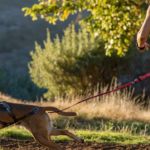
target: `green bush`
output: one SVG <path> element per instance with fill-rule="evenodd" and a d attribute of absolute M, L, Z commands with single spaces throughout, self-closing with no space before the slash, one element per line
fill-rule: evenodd
<path fill-rule="evenodd" d="M 52 96 L 60 94 L 64 95 L 65 93 L 76 94 L 74 93 L 82 94 L 90 87 L 91 90 L 96 86 L 98 82 L 107 83 L 111 81 L 112 77 L 119 76 L 124 73 L 129 65 L 130 61 L 130 57 L 119 57 L 115 53 L 110 57 L 105 55 L 105 45 L 101 37 L 97 38 L 91 37 L 84 26 L 76 33 L 73 25 L 69 25 L 69 27 L 64 31 L 64 35 L 61 41 L 57 35 L 53 43 L 51 40 L 49 31 L 47 31 L 47 39 L 44 43 L 44 48 L 43 48 L 35 42 L 35 52 L 32 51 L 30 54 L 33 60 L 29 64 L 29 71 L 32 79 L 35 84 L 40 87 L 48 89 L 48 92 L 44 95 L 46 99 Z"/>

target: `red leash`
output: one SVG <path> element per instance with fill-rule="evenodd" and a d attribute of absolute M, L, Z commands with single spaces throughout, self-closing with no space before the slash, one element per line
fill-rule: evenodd
<path fill-rule="evenodd" d="M 150 76 L 150 73 L 147 74 L 143 76 L 138 79 L 135 79 L 134 81 L 122 86 L 111 91 L 110 91 L 100 94 L 87 98 L 78 102 L 73 105 L 66 108 L 60 111 L 62 111 L 66 110 L 78 104 L 88 100 L 91 99 L 102 96 L 103 95 L 113 92 L 114 92 L 120 89 L 124 88 L 128 86 L 139 82 L 145 79 Z M 50 113 L 55 113 L 53 112 L 47 112 Z"/>

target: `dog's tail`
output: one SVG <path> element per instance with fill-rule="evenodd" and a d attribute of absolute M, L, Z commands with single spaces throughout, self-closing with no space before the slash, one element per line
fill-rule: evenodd
<path fill-rule="evenodd" d="M 52 111 L 60 115 L 65 116 L 76 116 L 78 114 L 75 112 L 64 112 L 60 110 L 55 107 L 41 107 L 43 111 Z"/>

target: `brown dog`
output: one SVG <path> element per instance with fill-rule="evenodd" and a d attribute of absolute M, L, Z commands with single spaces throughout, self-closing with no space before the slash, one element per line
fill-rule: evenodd
<path fill-rule="evenodd" d="M 74 112 L 63 112 L 58 109 L 54 107 L 42 107 L 31 105 L 22 104 L 12 103 L 7 103 L 8 106 L 15 116 L 17 118 L 19 118 L 33 111 L 34 108 L 37 107 L 39 111 L 36 113 L 19 121 L 19 125 L 24 126 L 27 130 L 31 132 L 31 133 L 38 142 L 43 145 L 53 150 L 61 150 L 61 147 L 56 144 L 51 140 L 50 136 L 66 135 L 67 136 L 71 138 L 80 143 L 84 143 L 84 140 L 67 131 L 68 130 L 59 130 L 53 127 L 52 122 L 49 116 L 46 112 L 47 111 L 52 111 L 64 116 L 74 116 L 78 115 Z M 2 122 L 9 123 L 14 122 L 13 118 L 11 117 L 10 116 L 10 115 L 5 109 L 1 103 L 0 106 L 0 121 Z M 0 129 L 4 128 L 4 124 L 0 124 Z"/>

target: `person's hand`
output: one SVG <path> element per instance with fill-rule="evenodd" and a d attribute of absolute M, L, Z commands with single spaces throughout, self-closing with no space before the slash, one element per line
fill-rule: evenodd
<path fill-rule="evenodd" d="M 145 42 L 144 47 L 146 47 L 142 50 L 139 50 L 142 52 L 146 50 L 146 49 L 150 47 L 150 44 L 149 44 Z"/>
<path fill-rule="evenodd" d="M 150 44 L 149 44 L 145 42 L 145 44 L 141 46 L 138 46 L 138 42 L 137 45 L 138 50 L 142 52 L 146 50 L 144 49 L 148 49 L 146 48 L 150 47 Z"/>

